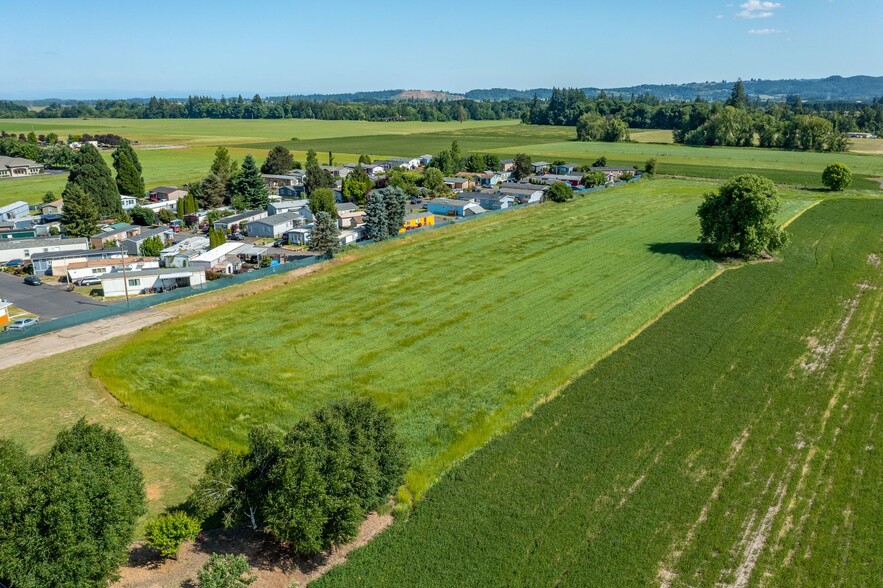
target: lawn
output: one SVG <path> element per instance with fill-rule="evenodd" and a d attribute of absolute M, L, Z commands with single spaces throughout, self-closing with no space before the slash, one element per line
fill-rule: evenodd
<path fill-rule="evenodd" d="M 317 583 L 321 586 L 880 586 L 883 563 L 883 476 L 881 406 L 883 399 L 883 355 L 879 354 L 883 283 L 881 234 L 883 199 L 826 201 L 808 211 L 789 227 L 793 240 L 782 261 L 755 264 L 725 272 L 569 386 L 556 398 L 444 476 L 406 521 L 401 521 Z"/>
<path fill-rule="evenodd" d="M 126 410 L 89 375 L 90 366 L 97 355 L 113 347 L 118 340 L 57 355 L 16 368 L 0 370 L 2 389 L 0 396 L 0 428 L 3 436 L 22 442 L 30 452 L 43 451 L 50 446 L 59 430 L 71 426 L 81 417 L 113 428 L 122 435 L 137 465 L 144 473 L 149 501 L 149 513 L 154 514 L 182 503 L 188 495 L 190 487 L 200 473 L 204 464 L 214 453 L 211 449 L 188 438 L 169 428 Z"/>
<path fill-rule="evenodd" d="M 353 394 L 371 397 L 392 410 L 413 462 L 406 486 L 417 497 L 451 465 L 521 418 L 530 408 L 717 270 L 695 244 L 699 224 L 694 212 L 702 194 L 715 186 L 711 183 L 656 180 L 600 192 L 564 205 L 549 204 L 498 214 L 361 250 L 347 262 L 279 289 L 147 331 L 100 357 L 92 370 L 114 394 L 134 410 L 216 448 L 243 447 L 249 427 L 267 422 L 283 428 L 329 399 Z M 783 219 L 814 201 L 812 193 L 791 191 Z"/>

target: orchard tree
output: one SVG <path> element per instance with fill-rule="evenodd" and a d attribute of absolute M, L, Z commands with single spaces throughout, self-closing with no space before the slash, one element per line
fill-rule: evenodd
<path fill-rule="evenodd" d="M 67 236 L 72 237 L 88 237 L 98 232 L 97 222 L 99 217 L 98 210 L 92 199 L 88 196 L 78 184 L 68 183 L 62 195 L 64 201 L 61 222 Z"/>
<path fill-rule="evenodd" d="M 842 191 L 850 186 L 852 179 L 852 174 L 849 168 L 845 165 L 841 163 L 830 163 L 824 170 L 822 176 L 822 181 L 824 185 L 832 191 Z"/>
<path fill-rule="evenodd" d="M 319 211 L 315 216 L 312 229 L 310 235 L 310 250 L 323 254 L 332 254 L 340 250 L 340 233 L 336 219 L 336 217 L 324 211 Z"/>
<path fill-rule="evenodd" d="M 269 197 L 266 185 L 253 157 L 249 154 L 244 158 L 240 172 L 233 182 L 233 193 L 242 197 L 244 207 L 251 210 L 266 209 L 269 203 Z"/>
<path fill-rule="evenodd" d="M 282 175 L 287 173 L 294 168 L 294 158 L 290 151 L 283 145 L 276 145 L 269 151 L 266 159 L 261 168 L 261 173 L 268 174 Z"/>
<path fill-rule="evenodd" d="M 122 139 L 119 145 L 114 151 L 112 155 L 113 161 L 113 166 L 116 171 L 116 183 L 119 194 L 135 196 L 139 198 L 144 196 L 145 190 L 144 181 L 142 175 L 142 168 L 134 149 L 128 140 Z"/>
<path fill-rule="evenodd" d="M 780 249 L 787 241 L 787 234 L 779 228 L 776 218 L 781 206 L 776 187 L 770 179 L 747 174 L 733 178 L 722 185 L 717 193 L 707 194 L 697 213 L 700 219 L 701 232 L 699 240 L 713 255 L 751 258 Z"/>

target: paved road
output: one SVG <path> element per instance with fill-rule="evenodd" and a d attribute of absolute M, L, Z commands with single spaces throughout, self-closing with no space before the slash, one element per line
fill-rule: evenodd
<path fill-rule="evenodd" d="M 75 293 L 69 292 L 58 286 L 30 286 L 23 283 L 23 278 L 0 272 L 0 297 L 29 312 L 38 315 L 41 321 L 49 320 L 89 310 L 106 304 Z"/>

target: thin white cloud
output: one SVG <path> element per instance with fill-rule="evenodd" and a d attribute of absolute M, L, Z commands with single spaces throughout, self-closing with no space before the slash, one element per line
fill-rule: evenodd
<path fill-rule="evenodd" d="M 720 14 L 716 15 L 715 18 L 719 20 L 724 18 L 724 15 Z"/>
<path fill-rule="evenodd" d="M 751 29 L 747 32 L 752 35 L 757 35 L 761 36 L 777 34 L 784 32 L 784 31 L 778 29 L 770 28 L 765 28 L 763 29 Z"/>
<path fill-rule="evenodd" d="M 748 19 L 761 19 L 773 17 L 776 10 L 783 7 L 782 3 L 759 0 L 749 0 L 740 5 L 741 11 L 736 14 L 737 17 Z"/>

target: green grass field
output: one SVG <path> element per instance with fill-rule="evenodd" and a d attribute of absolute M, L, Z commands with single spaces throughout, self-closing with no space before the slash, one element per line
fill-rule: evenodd
<path fill-rule="evenodd" d="M 554 390 L 716 270 L 716 265 L 703 256 L 694 241 L 699 228 L 695 212 L 700 196 L 714 184 L 660 180 L 604 191 L 565 205 L 546 205 L 492 215 L 460 225 L 361 250 L 347 263 L 283 288 L 151 330 L 99 358 L 93 370 L 113 394 L 136 411 L 217 448 L 242 447 L 250 426 L 268 422 L 283 427 L 332 398 L 353 394 L 372 397 L 393 410 L 413 462 L 407 485 L 418 498 L 440 472 L 516 421 L 541 397 Z M 794 192 L 782 218 L 810 204 L 813 194 Z"/>
<path fill-rule="evenodd" d="M 121 434 L 137 465 L 144 473 L 149 501 L 149 514 L 158 513 L 169 507 L 180 505 L 188 496 L 190 486 L 200 474 L 204 463 L 215 454 L 212 450 L 163 425 L 126 410 L 89 375 L 90 366 L 97 355 L 113 347 L 118 342 L 111 342 L 53 356 L 18 368 L 0 370 L 0 428 L 2 436 L 20 441 L 30 452 L 43 451 L 50 446 L 59 430 L 71 426 L 81 417 L 113 428 Z"/>
<path fill-rule="evenodd" d="M 316 584 L 324 586 L 880 586 L 883 567 L 883 506 L 882 411 L 883 357 L 879 352 L 883 283 L 881 234 L 883 199 L 825 201 L 807 212 L 788 228 L 794 237 L 781 262 L 753 264 L 724 273 L 571 385 L 562 394 L 450 472 L 429 493 L 407 521 L 401 521 Z"/>

